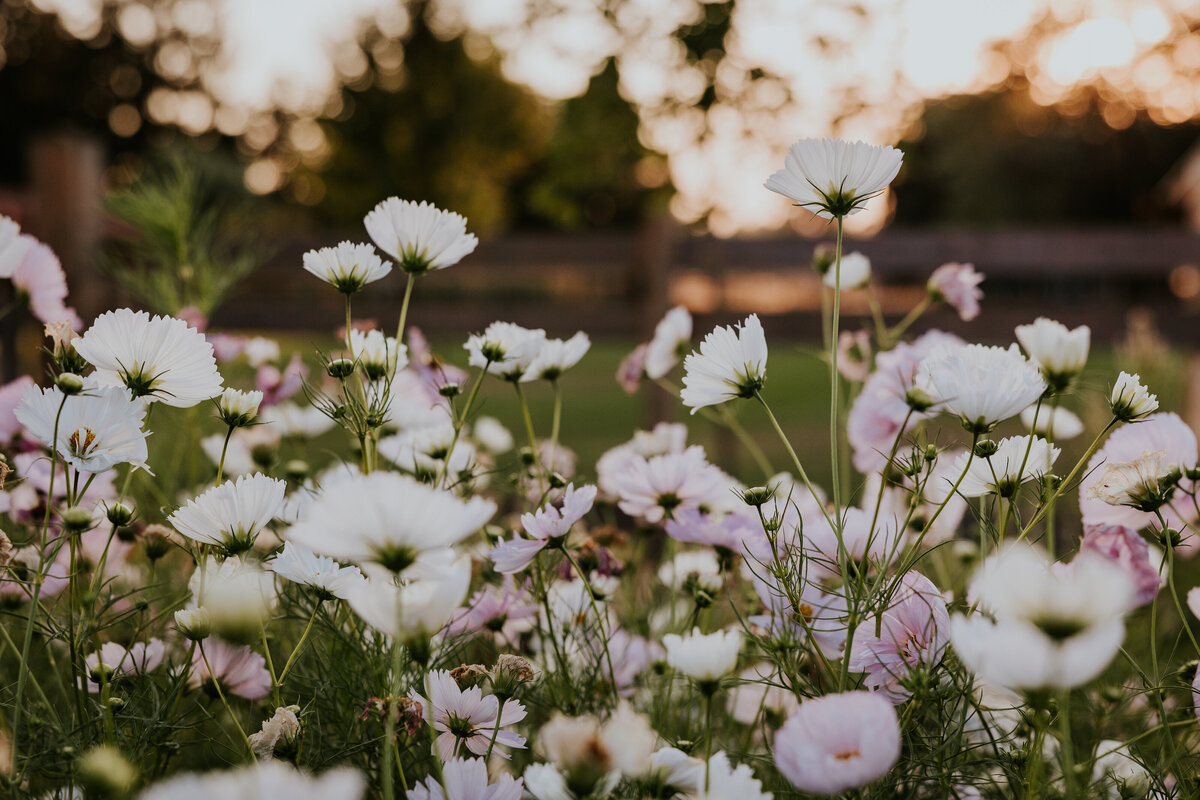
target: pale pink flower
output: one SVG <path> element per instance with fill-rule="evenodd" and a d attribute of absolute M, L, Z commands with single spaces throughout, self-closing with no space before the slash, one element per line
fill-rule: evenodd
<path fill-rule="evenodd" d="M 1086 525 L 1080 551 L 1093 551 L 1123 569 L 1135 583 L 1135 593 L 1131 608 L 1142 606 L 1152 601 L 1167 581 L 1165 573 L 1161 573 L 1154 561 L 1148 544 L 1134 531 L 1124 525 Z"/>
<path fill-rule="evenodd" d="M 865 475 L 883 468 L 897 436 L 935 413 L 930 411 L 911 413 L 905 397 L 913 386 L 920 362 L 944 345 L 964 344 L 959 337 L 936 330 L 927 332 L 911 343 L 901 343 L 891 350 L 879 353 L 876 358 L 876 369 L 866 380 L 859 395 L 851 407 L 847 421 L 847 436 L 852 448 L 854 467 Z"/>
<path fill-rule="evenodd" d="M 983 296 L 983 291 L 977 287 L 986 277 L 975 270 L 973 264 L 947 263 L 937 268 L 932 274 L 927 284 L 928 290 L 935 300 L 943 301 L 955 309 L 963 321 L 970 321 L 977 317 L 980 312 L 980 301 Z"/>
<path fill-rule="evenodd" d="M 834 795 L 849 789 L 862 787 L 884 776 L 899 758 L 901 747 L 899 723 L 893 705 L 878 695 L 861 691 L 852 691 L 806 700 L 777 733 L 774 742 L 774 760 L 781 773 L 799 790 L 822 795 Z"/>
<path fill-rule="evenodd" d="M 56 596 L 69 585 L 70 565 L 69 548 L 64 544 L 51 544 L 47 549 L 54 557 L 54 561 L 47 565 L 39 558 L 37 546 L 27 546 L 16 550 L 7 568 L 0 572 L 0 598 L 7 597 L 23 600 L 32 597 L 34 577 L 39 570 L 44 571 L 43 583 L 39 597 L 46 598 Z"/>
<path fill-rule="evenodd" d="M 659 643 L 617 628 L 608 640 L 608 652 L 612 660 L 615 682 L 621 696 L 627 697 L 632 695 L 636 678 L 656 662 L 665 661 L 666 651 Z M 603 677 L 607 677 L 607 670 L 601 670 Z M 603 658 L 602 653 L 597 653 L 598 657 Z"/>
<path fill-rule="evenodd" d="M 426 778 L 423 784 L 419 783 L 407 793 L 413 800 L 521 800 L 524 788 L 523 779 L 501 774 L 494 783 L 489 784 L 488 768 L 482 759 L 462 759 L 456 758 L 446 762 L 442 770 L 442 779 L 444 786 L 433 777 Z"/>
<path fill-rule="evenodd" d="M 138 642 L 127 648 L 115 642 L 106 642 L 100 650 L 87 656 L 85 662 L 87 669 L 87 688 L 90 693 L 100 692 L 99 669 L 102 665 L 109 673 L 106 679 L 109 684 L 118 679 L 151 671 L 161 664 L 165 655 L 163 642 L 157 638 L 153 638 L 146 642 Z"/>
<path fill-rule="evenodd" d="M 502 586 L 488 585 L 474 594 L 466 606 L 456 611 L 449 624 L 447 634 L 451 636 L 486 631 L 490 631 L 495 634 L 498 641 L 514 644 L 520 635 L 533 629 L 539 610 L 538 602 L 529 593 L 524 586 L 518 587 L 511 575 L 506 575 Z"/>
<path fill-rule="evenodd" d="M 844 511 L 841 527 L 841 541 L 839 545 L 837 533 L 824 517 L 814 519 L 807 524 L 803 532 L 805 549 L 812 565 L 818 570 L 819 576 L 833 576 L 840 573 L 842 557 L 850 564 L 880 566 L 890 559 L 898 548 L 899 522 L 895 516 L 882 514 L 877 515 L 857 508 L 849 508 Z"/>
<path fill-rule="evenodd" d="M 264 396 L 260 406 L 264 408 L 283 402 L 298 392 L 309 373 L 308 367 L 304 364 L 298 354 L 294 354 L 292 358 L 282 371 L 272 364 L 265 364 L 258 368 L 256 375 L 256 387 Z"/>
<path fill-rule="evenodd" d="M 0 388 L 0 443 L 8 443 L 22 428 L 14 413 L 26 389 L 36 385 L 31 377 L 23 375 Z"/>
<path fill-rule="evenodd" d="M 206 331 L 208 323 L 208 318 L 199 308 L 193 305 L 188 305 L 178 310 L 174 316 L 185 321 L 189 326 L 202 333 Z"/>
<path fill-rule="evenodd" d="M 687 426 L 677 423 L 658 422 L 651 431 L 640 430 L 635 432 L 632 440 L 606 451 L 596 462 L 597 483 L 601 491 L 610 498 L 615 498 L 617 494 L 616 486 L 635 462 L 670 453 L 682 453 L 686 448 Z"/>
<path fill-rule="evenodd" d="M 229 644 L 214 636 L 210 636 L 194 651 L 188 685 L 195 689 L 212 680 L 219 681 L 226 691 L 252 701 L 260 700 L 270 693 L 272 684 L 270 674 L 266 668 L 264 657 L 245 646 Z"/>
<path fill-rule="evenodd" d="M 521 524 L 530 538 L 526 539 L 515 536 L 490 552 L 489 556 L 495 564 L 497 571 L 506 574 L 512 574 L 528 566 L 542 549 L 551 544 L 551 540 L 566 536 L 573 525 L 591 510 L 598 489 L 594 486 L 583 486 L 578 490 L 570 483 L 564 494 L 561 510 L 549 504 L 535 513 L 526 513 L 521 518 Z"/>
<path fill-rule="evenodd" d="M 1185 469 L 1195 466 L 1200 459 L 1196 436 L 1185 422 L 1175 413 L 1159 413 L 1117 429 L 1091 459 L 1079 487 L 1080 509 L 1084 525 L 1121 525 L 1136 531 L 1158 524 L 1156 514 L 1136 510 L 1132 507 L 1111 505 L 1098 498 L 1089 496 L 1089 490 L 1101 482 L 1105 464 L 1115 464 L 1135 461 L 1147 452 L 1163 451 L 1163 466 Z M 1184 477 L 1173 500 L 1160 509 L 1170 526 L 1180 530 L 1197 517 L 1185 492 L 1191 488 L 1191 481 Z M 1192 537 L 1187 537 L 1181 549 L 1190 553 Z"/>
<path fill-rule="evenodd" d="M 865 330 L 857 331 L 844 331 L 839 335 L 838 344 L 838 371 L 847 381 L 860 382 L 865 381 L 869 373 L 871 354 L 871 341 L 869 332 Z"/>
<path fill-rule="evenodd" d="M 247 341 L 247 337 L 221 333 L 210 333 L 206 335 L 206 340 L 213 346 L 214 356 L 219 363 L 226 363 L 239 357 L 244 351 Z"/>
<path fill-rule="evenodd" d="M 426 684 L 427 700 L 415 691 L 409 694 L 420 703 L 424 720 L 433 726 L 437 734 L 436 741 L 441 759 L 447 760 L 455 756 L 460 740 L 472 754 L 482 756 L 487 753 L 497 727 L 502 728 L 495 736 L 495 753 L 509 758 L 502 748 L 525 748 L 525 738 L 503 728 L 514 725 L 525 718 L 526 710 L 520 702 L 511 699 L 506 702 L 498 721 L 499 700 L 493 695 L 484 696 L 478 685 L 462 691 L 448 671 L 435 670 L 428 673 Z"/>
<path fill-rule="evenodd" d="M 616 375 L 617 382 L 626 393 L 631 395 L 636 393 L 640 387 L 641 381 L 644 374 L 645 364 L 648 352 L 649 343 L 640 344 L 623 359 L 618 368 Z"/>
<path fill-rule="evenodd" d="M 703 448 L 694 446 L 678 454 L 670 454 L 632 461 L 627 472 L 616 478 L 614 488 L 619 499 L 618 506 L 626 513 L 650 523 L 656 523 L 673 514 L 677 509 L 710 505 L 724 500 L 731 487 L 728 476 L 707 461 Z"/>
<path fill-rule="evenodd" d="M 760 519 L 750 513 L 738 511 L 726 514 L 708 513 L 696 508 L 682 508 L 675 512 L 673 519 L 668 520 L 665 527 L 667 535 L 679 542 L 695 543 L 724 548 L 739 554 L 750 552 L 760 553 L 769 547 Z"/>
<path fill-rule="evenodd" d="M 871 616 L 856 629 L 852 645 L 849 666 L 852 671 L 865 672 L 864 686 L 877 690 L 893 704 L 903 703 L 911 694 L 904 681 L 916 670 L 933 667 L 940 661 L 948 643 L 949 616 L 945 600 L 935 585 L 924 576 L 914 571 L 903 576 L 888 609 L 879 618 L 879 635 L 876 635 L 876 620 Z"/>
<path fill-rule="evenodd" d="M 58 258 L 49 247 L 27 236 L 32 241 L 20 263 L 11 276 L 13 285 L 19 295 L 26 299 L 34 316 L 45 324 L 69 320 L 77 327 L 79 318 L 73 309 L 66 307 L 64 302 L 68 292 L 65 275 Z"/>

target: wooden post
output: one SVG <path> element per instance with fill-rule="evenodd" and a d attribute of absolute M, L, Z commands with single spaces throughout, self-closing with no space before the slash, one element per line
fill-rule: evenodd
<path fill-rule="evenodd" d="M 32 142 L 29 151 L 31 181 L 30 216 L 27 227 L 29 232 L 52 248 L 59 258 L 65 271 L 69 292 L 67 303 L 76 308 L 86 327 L 98 313 L 108 308 L 112 298 L 111 285 L 99 276 L 94 266 L 102 234 L 102 202 L 104 179 L 104 157 L 102 144 L 94 137 L 78 131 L 59 131 L 42 136 Z"/>
<path fill-rule="evenodd" d="M 669 294 L 674 245 L 678 234 L 678 225 L 671 217 L 663 215 L 647 220 L 639 233 L 631 280 L 631 294 L 639 306 L 639 335 L 641 342 L 650 338 L 656 325 L 670 306 Z M 647 429 L 660 421 L 673 417 L 677 401 L 656 386 L 647 386 L 642 394 L 646 399 L 644 411 L 644 423 Z"/>

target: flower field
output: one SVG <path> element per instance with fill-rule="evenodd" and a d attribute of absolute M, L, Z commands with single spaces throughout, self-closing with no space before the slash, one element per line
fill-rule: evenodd
<path fill-rule="evenodd" d="M 985 276 L 968 263 L 931 264 L 926 296 L 904 317 L 849 330 L 840 309 L 843 289 L 872 289 L 869 260 L 842 250 L 843 222 L 883 193 L 903 163 L 899 150 L 836 140 L 800 140 L 765 186 L 827 221 L 837 243 L 814 263 L 825 284 L 824 344 L 813 353 L 771 345 L 769 317 L 698 332 L 686 307 L 670 309 L 649 340 L 621 354 L 579 332 L 563 340 L 504 320 L 433 347 L 406 319 L 427 281 L 471 256 L 478 243 L 459 214 L 391 197 L 364 216 L 364 239 L 306 253 L 295 280 L 323 281 L 345 300 L 345 327 L 305 358 L 275 340 L 212 330 L 194 307 L 165 316 L 123 307 L 80 321 L 54 252 L 0 217 L 0 274 L 45 328 L 47 373 L 0 386 L 0 513 L 0 788 L 11 797 L 494 800 L 852 798 L 1188 798 L 1200 795 L 1196 540 L 1200 459 L 1195 433 L 1166 403 L 1181 387 L 1091 348 L 1091 332 L 1041 317 L 1017 328 L 1003 347 L 920 327 L 925 311 L 944 306 L 970 322 L 985 302 Z M 403 281 L 405 299 L 383 329 L 358 324 L 354 299 L 380 281 Z M 686 421 L 636 430 L 639 394 L 669 391 Z"/>

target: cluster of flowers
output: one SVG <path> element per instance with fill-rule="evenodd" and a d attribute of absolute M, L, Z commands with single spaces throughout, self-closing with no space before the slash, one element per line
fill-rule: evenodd
<path fill-rule="evenodd" d="M 840 332 L 837 297 L 871 283 L 865 257 L 821 252 L 816 263 L 835 299 L 829 337 L 831 407 L 830 493 L 814 483 L 766 400 L 768 345 L 758 316 L 710 332 L 693 351 L 691 315 L 676 307 L 622 364 L 617 379 L 630 392 L 649 379 L 678 394 L 683 406 L 742 437 L 764 476 L 748 486 L 714 464 L 683 423 L 662 423 L 603 454 L 590 481 L 560 437 L 563 375 L 586 356 L 591 343 L 499 321 L 465 341 L 466 371 L 441 360 L 405 321 L 417 278 L 457 263 L 477 246 L 462 216 L 392 197 L 364 219 L 374 245 L 346 242 L 305 255 L 304 268 L 345 296 L 347 328 L 313 372 L 268 340 L 203 334 L 203 320 L 122 309 L 102 314 L 84 331 L 62 304 L 66 283 L 47 319 L 53 385 L 23 379 L 0 389 L 0 433 L 9 447 L 0 502 L 9 522 L 0 538 L 0 623 L 15 679 L 0 716 L 1 779 L 23 796 L 72 797 L 78 786 L 98 796 L 361 798 L 365 793 L 439 800 L 576 800 L 612 797 L 763 800 L 775 796 L 1040 797 L 1184 797 L 1193 791 L 1195 661 L 1200 651 L 1176 584 L 1177 558 L 1191 552 L 1200 456 L 1194 434 L 1132 375 L 1120 372 L 1105 400 L 1107 423 L 1070 469 L 1061 470 L 1062 444 L 1086 428 L 1070 409 L 1089 355 L 1089 331 L 1044 319 L 1017 328 L 1011 347 L 982 346 L 939 331 L 903 338 L 925 309 L 944 302 L 967 321 L 979 314 L 981 275 L 969 264 L 947 264 L 932 272 L 925 300 L 895 326 Z M 850 142 L 801 140 L 766 186 L 838 225 L 885 189 L 902 165 L 899 151 Z M 150 459 L 149 420 L 158 405 L 188 410 L 208 403 L 223 434 L 169 429 L 176 455 L 196 440 L 216 475 L 201 485 L 167 483 L 179 467 Z M 396 335 L 354 327 L 353 296 L 392 272 L 376 246 L 408 276 Z M 484 382 L 514 388 L 527 443 L 478 411 Z M 760 407 L 792 463 L 779 473 L 736 416 L 740 400 Z M 0 269 L 14 278 L 38 247 L 0 223 Z M 549 438 L 538 438 L 525 387 L 543 381 L 554 396 Z M 315 470 L 316 439 L 340 426 L 355 454 Z M 218 363 L 255 369 L 254 390 L 228 387 Z M 1149 649 L 1126 642 L 1131 616 L 1150 617 Z M 1161 601 L 1179 617 L 1168 650 L 1157 626 Z M 250 762 L 232 770 L 190 771 L 218 760 Z M 991 438 L 1018 417 L 1027 432 Z M 843 487 L 852 466 L 865 482 Z"/>

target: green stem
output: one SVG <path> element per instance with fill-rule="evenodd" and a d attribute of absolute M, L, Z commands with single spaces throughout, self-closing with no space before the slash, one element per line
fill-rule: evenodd
<path fill-rule="evenodd" d="M 519 381 L 512 381 L 520 403 L 525 427 L 531 450 L 531 456 L 539 470 L 545 478 L 547 469 L 541 462 L 539 455 L 537 442 L 529 407 Z"/>
<path fill-rule="evenodd" d="M 272 684 L 272 692 L 276 708 L 282 705 L 279 686 L 280 684 L 275 671 L 269 643 L 264 625 L 260 625 L 261 639 L 264 649 L 264 654 Z"/>
<path fill-rule="evenodd" d="M 252 762 L 258 760 L 249 742 L 249 738 L 237 717 L 234 713 L 221 687 L 220 679 L 215 675 L 207 658 L 202 642 L 198 642 L 199 651 L 223 707 L 234 723 L 249 754 Z"/>
<path fill-rule="evenodd" d="M 554 400 L 550 446 L 547 469 L 552 470 L 554 469 L 555 460 L 561 424 L 562 402 L 562 391 L 556 379 L 551 381 L 553 390 Z"/>
<path fill-rule="evenodd" d="M 831 384 L 830 425 L 832 490 L 832 497 L 835 515 L 838 525 L 836 529 L 840 531 L 841 507 L 838 430 L 840 377 L 838 373 L 838 343 L 840 319 L 840 271 L 842 256 L 844 219 L 838 215 L 837 220 L 837 234 L 834 269 L 835 277 L 829 346 L 831 369 Z"/>
<path fill-rule="evenodd" d="M 411 298 L 415 280 L 414 274 L 408 272 L 406 287 L 401 309 L 397 330 L 396 340 L 398 345 L 403 344 L 407 314 Z"/>
<path fill-rule="evenodd" d="M 792 460 L 803 483 L 807 487 L 817 504 L 821 509 L 827 523 L 836 531 L 841 530 L 834 523 L 820 495 L 810 481 L 794 449 L 770 408 L 760 393 L 756 392 L 755 397 L 762 405 L 773 427 Z"/>
<path fill-rule="evenodd" d="M 279 676 L 278 683 L 280 686 L 284 683 L 291 667 L 301 652 L 304 645 L 313 627 L 317 614 L 320 609 L 322 601 L 318 600 L 308 623 L 303 633 L 286 662 L 282 671 Z"/>
<path fill-rule="evenodd" d="M 215 485 L 220 485 L 223 477 L 223 470 L 228 446 L 235 427 L 229 425 L 223 444 L 218 466 L 218 471 L 216 477 Z"/>
<path fill-rule="evenodd" d="M 483 380 L 491 363 L 489 358 L 478 374 L 468 395 L 466 404 L 462 412 L 454 421 L 454 432 L 451 443 L 433 484 L 436 487 L 440 486 L 445 475 L 462 430 L 465 426 L 470 411 L 473 405 Z"/>
<path fill-rule="evenodd" d="M 925 311 L 929 309 L 932 304 L 932 298 L 927 294 L 896 326 L 887 332 L 886 340 L 881 340 L 880 349 L 889 349 Z"/>
<path fill-rule="evenodd" d="M 1063 758 L 1063 773 L 1066 796 L 1069 800 L 1077 796 L 1077 792 L 1073 746 L 1070 717 L 1071 692 L 1068 688 L 1062 691 L 1059 707 L 1060 748 Z"/>
<path fill-rule="evenodd" d="M 1037 523 L 1044 518 L 1052 504 L 1073 481 L 1083 467 L 1099 447 L 1101 441 L 1105 435 L 1119 420 L 1114 417 L 1096 437 L 1074 467 L 1069 475 L 1064 479 L 1051 497 L 1041 505 L 1037 512 L 1026 525 L 1022 527 L 1018 540 L 1023 540 Z"/>
<path fill-rule="evenodd" d="M 608 636 L 604 619 L 600 611 L 590 584 L 579 565 L 564 545 L 562 550 L 567 560 L 582 582 L 587 592 L 593 612 L 596 618 L 601 637 L 602 646 L 609 672 L 614 704 L 619 704 L 620 700 L 615 671 L 608 646 Z"/>
<path fill-rule="evenodd" d="M 496 721 L 486 754 L 484 758 L 484 764 L 490 763 L 491 755 L 497 739 L 501 724 L 502 714 L 504 706 L 507 700 L 507 697 L 500 697 L 498 703 Z"/>

